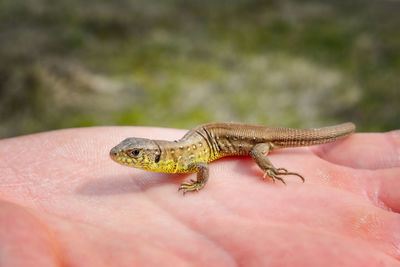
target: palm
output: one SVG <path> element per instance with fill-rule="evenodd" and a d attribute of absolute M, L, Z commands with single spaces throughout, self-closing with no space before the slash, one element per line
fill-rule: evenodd
<path fill-rule="evenodd" d="M 60 131 L 0 141 L 0 198 L 0 214 L 1 266 L 30 265 L 44 266 L 56 263 L 72 266 L 129 266 L 149 264 L 182 264 L 227 266 L 236 264 L 251 265 L 339 265 L 345 263 L 361 266 L 386 263 L 400 266 L 400 187 L 399 132 L 384 134 L 358 134 L 336 144 L 309 148 L 275 151 L 270 157 L 275 166 L 302 173 L 306 180 L 304 184 L 295 176 L 286 178 L 287 186 L 261 179 L 262 173 L 249 157 L 223 159 L 211 164 L 209 182 L 202 191 L 183 195 L 176 191 L 183 179 L 193 178 L 189 175 L 176 175 L 147 172 L 118 165 L 107 157 L 109 149 L 126 137 L 133 136 L 163 139 L 178 139 L 184 131 L 121 127 L 117 128 L 92 128 Z"/>

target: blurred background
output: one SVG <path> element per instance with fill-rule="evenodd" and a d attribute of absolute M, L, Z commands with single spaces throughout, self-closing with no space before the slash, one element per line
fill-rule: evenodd
<path fill-rule="evenodd" d="M 233 121 L 295 127 L 316 127 L 353 120 L 360 131 L 384 131 L 400 128 L 400 2 L 385 0 L 319 1 L 297 0 L 166 0 L 162 1 L 148 0 L 58 0 L 1 0 L 0 5 L 0 138 L 8 137 L 61 128 L 100 125 L 144 125 L 189 128 L 201 123 L 215 121 Z"/>

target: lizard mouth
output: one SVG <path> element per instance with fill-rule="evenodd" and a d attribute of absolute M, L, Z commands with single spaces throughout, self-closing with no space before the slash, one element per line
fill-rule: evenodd
<path fill-rule="evenodd" d="M 124 162 L 125 156 L 121 153 L 122 152 L 118 150 L 117 147 L 114 147 L 111 149 L 109 154 L 111 159 L 118 163 L 123 164 L 124 164 Z"/>
<path fill-rule="evenodd" d="M 116 162 L 122 165 L 133 167 L 133 160 L 124 153 L 126 152 L 119 151 L 121 150 L 116 147 L 115 147 L 111 149 L 109 154 L 111 159 Z"/>

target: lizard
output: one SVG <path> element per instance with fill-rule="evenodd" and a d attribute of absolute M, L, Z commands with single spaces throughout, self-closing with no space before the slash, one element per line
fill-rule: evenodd
<path fill-rule="evenodd" d="M 263 178 L 270 177 L 273 181 L 278 180 L 285 184 L 284 176 L 291 175 L 298 176 L 304 183 L 305 179 L 301 174 L 289 171 L 285 168 L 276 168 L 270 161 L 267 156 L 271 151 L 284 148 L 316 145 L 333 142 L 348 136 L 355 131 L 355 125 L 350 122 L 327 127 L 303 129 L 279 127 L 271 127 L 249 124 L 228 122 L 226 123 L 209 123 L 200 125 L 190 130 L 179 140 L 175 141 L 155 140 L 143 138 L 127 138 L 110 150 L 110 157 L 115 161 L 123 165 L 134 167 L 150 171 L 170 173 L 197 173 L 197 180 L 192 179 L 181 184 L 178 190 L 183 190 L 183 193 L 201 190 L 207 183 L 209 176 L 209 170 L 208 163 L 223 157 L 239 155 L 249 155 L 264 173 Z"/>

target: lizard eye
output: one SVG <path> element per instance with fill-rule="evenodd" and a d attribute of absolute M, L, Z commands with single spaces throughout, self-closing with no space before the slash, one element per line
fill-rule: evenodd
<path fill-rule="evenodd" d="M 135 150 L 130 151 L 129 155 L 132 157 L 135 157 L 139 155 L 140 151 L 140 150 L 137 149 Z"/>

